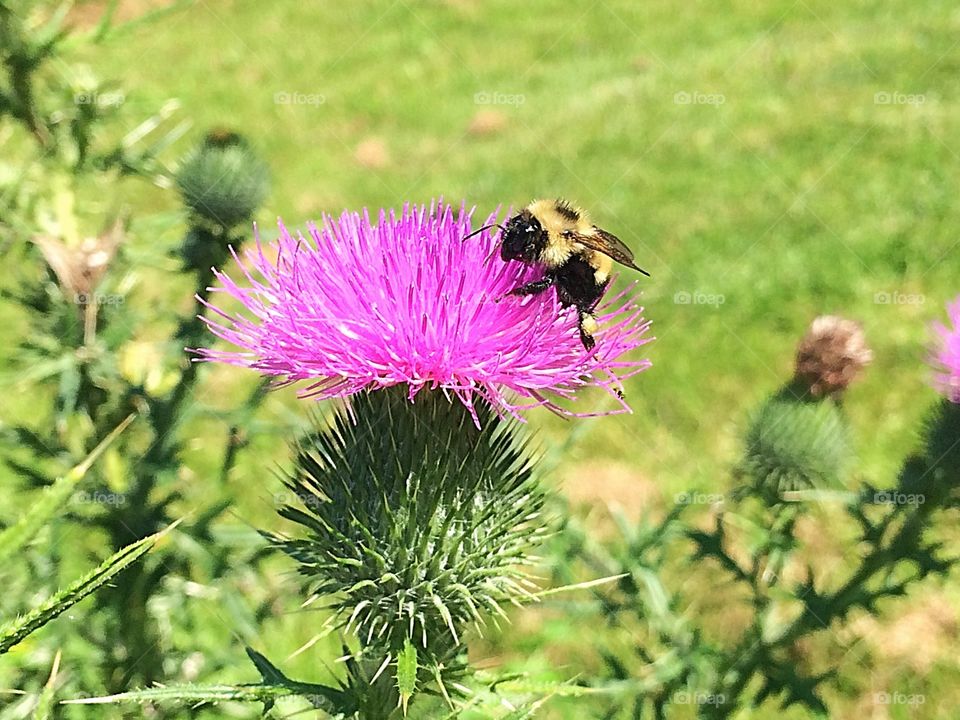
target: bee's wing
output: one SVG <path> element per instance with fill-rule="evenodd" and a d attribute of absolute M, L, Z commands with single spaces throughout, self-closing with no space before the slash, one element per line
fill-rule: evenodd
<path fill-rule="evenodd" d="M 601 253 L 626 266 L 639 271 L 649 277 L 649 273 L 635 264 L 633 253 L 619 238 L 606 231 L 594 226 L 594 233 L 588 234 L 577 234 L 575 238 L 576 242 L 590 249 Z"/>

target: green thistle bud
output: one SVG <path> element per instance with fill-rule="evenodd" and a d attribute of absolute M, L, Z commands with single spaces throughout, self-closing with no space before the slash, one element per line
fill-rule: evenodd
<path fill-rule="evenodd" d="M 268 169 L 264 162 L 255 155 L 244 138 L 230 131 L 217 130 L 209 133 L 202 144 L 184 159 L 177 174 L 176 181 L 184 202 L 196 219 L 227 230 L 241 223 L 249 222 L 265 198 L 269 188 Z"/>
<path fill-rule="evenodd" d="M 818 402 L 799 400 L 785 392 L 774 396 L 764 404 L 752 420 L 746 435 L 746 447 L 740 470 L 752 480 L 751 491 L 771 504 L 781 503 L 783 493 L 792 490 L 836 487 L 840 485 L 844 474 L 854 457 L 848 424 L 840 408 L 829 399 Z"/>
<path fill-rule="evenodd" d="M 477 407 L 481 430 L 461 403 L 448 401 L 442 394 L 424 391 L 411 403 L 403 390 L 390 388 L 356 396 L 349 413 L 340 414 L 329 428 L 316 431 L 298 444 L 295 468 L 287 475 L 286 486 L 298 497 L 299 507 L 285 506 L 280 514 L 307 529 L 305 538 L 272 537 L 278 546 L 300 563 L 300 570 L 309 580 L 309 592 L 329 598 L 344 630 L 355 633 L 371 661 L 395 664 L 415 646 L 419 668 L 434 668 L 427 678 L 452 668 L 465 629 L 482 626 L 487 615 L 503 615 L 502 604 L 528 597 L 533 587 L 523 570 L 532 560 L 526 553 L 545 533 L 541 517 L 544 495 L 533 476 L 525 443 L 517 438 L 513 424 L 500 419 L 486 406 Z"/>

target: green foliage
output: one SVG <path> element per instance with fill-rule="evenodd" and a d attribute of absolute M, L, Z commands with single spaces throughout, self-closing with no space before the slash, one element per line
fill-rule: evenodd
<path fill-rule="evenodd" d="M 711 524 L 683 516 L 692 508 L 685 502 L 659 520 L 645 518 L 637 525 L 621 522 L 622 541 L 611 545 L 592 542 L 574 522 L 566 526 L 570 553 L 596 572 L 625 574 L 614 593 L 598 593 L 598 600 L 611 627 L 639 625 L 642 641 L 627 654 L 603 647 L 598 648 L 606 664 L 606 676 L 587 682 L 610 696 L 608 717 L 639 717 L 649 710 L 656 717 L 673 717 L 692 704 L 699 719 L 737 717 L 745 708 L 778 705 L 784 710 L 795 706 L 814 717 L 830 716 L 825 690 L 840 683 L 841 667 L 828 665 L 818 670 L 796 661 L 801 644 L 850 620 L 858 612 L 880 616 L 885 600 L 903 597 L 922 580 L 932 576 L 945 577 L 959 561 L 935 535 L 936 521 L 955 508 L 955 494 L 935 468 L 949 459 L 960 428 L 955 407 L 940 404 L 927 429 L 924 456 L 907 458 L 897 482 L 882 490 L 866 483 L 856 492 L 824 491 L 824 487 L 838 487 L 852 461 L 851 437 L 840 408 L 832 399 L 817 400 L 793 392 L 790 385 L 764 402 L 747 427 L 744 438 L 745 456 L 736 473 L 752 482 L 719 499 Z M 798 518 L 816 511 L 815 502 L 842 501 L 851 546 L 860 550 L 843 577 L 827 586 L 798 533 Z M 685 586 L 701 587 L 697 582 L 669 583 L 676 562 L 722 574 L 738 604 L 742 629 L 731 639 L 711 637 L 705 619 L 692 617 L 687 609 L 698 600 Z"/>
<path fill-rule="evenodd" d="M 58 673 L 62 654 L 58 652 L 54 659 L 53 666 L 48 679 L 39 697 L 34 713 L 33 720 L 48 720 L 53 716 L 55 704 L 55 699 L 57 687 Z"/>
<path fill-rule="evenodd" d="M 192 211 L 129 217 L 130 175 L 169 188 L 166 153 L 190 125 L 167 126 L 177 106 L 170 102 L 141 122 L 122 88 L 101 81 L 76 60 L 75 49 L 114 37 L 113 10 L 108 7 L 94 33 L 71 32 L 70 3 L 0 2 L 0 135 L 13 151 L 0 161 L 0 246 L 11 280 L 0 292 L 27 327 L 3 358 L 5 381 L 28 389 L 29 409 L 19 421 L 0 426 L 4 465 L 15 472 L 5 479 L 10 497 L 0 540 L 0 558 L 21 557 L 22 562 L 7 568 L 9 589 L 0 602 L 0 612 L 10 619 L 3 640 L 4 649 L 95 590 L 96 602 L 81 625 L 54 624 L 37 642 L 40 648 L 64 648 L 70 659 L 84 658 L 65 675 L 66 693 L 96 693 L 163 678 L 185 661 L 186 651 L 173 654 L 160 609 L 181 602 L 176 583 L 222 581 L 243 565 L 230 561 L 233 551 L 210 542 L 212 525 L 232 503 L 221 491 L 207 491 L 178 537 L 142 562 L 136 562 L 180 513 L 188 487 L 181 481 L 195 471 L 184 460 L 184 423 L 211 411 L 197 399 L 198 368 L 184 357 L 183 347 L 197 344 L 204 331 L 202 303 L 167 302 L 144 309 L 138 301 L 143 259 L 130 250 L 138 237 L 180 233 L 188 239 L 201 232 L 211 234 L 215 263 L 223 262 L 228 241 L 241 244 L 221 227 L 191 229 Z M 50 670 L 40 651 L 23 652 L 11 681 L 49 701 L 39 673 Z M 205 296 L 212 279 L 210 263 L 192 268 L 179 293 Z M 224 429 L 220 477 L 226 480 L 243 443 Z M 208 636 L 201 647 L 209 673 L 222 667 L 224 653 Z M 64 589 L 56 589 L 88 567 L 90 556 L 111 558 Z M 190 627 L 192 613 L 180 613 L 177 632 Z M 264 397 L 258 388 L 246 403 L 246 414 Z M 134 414 L 142 420 L 120 438 L 119 433 Z M 228 617 L 245 615 L 239 608 L 229 607 Z M 171 265 L 160 253 L 149 262 Z M 263 175 L 261 161 L 247 168 Z M 157 323 L 144 334 L 145 318 Z M 233 419 L 226 410 L 220 417 L 229 425 Z"/>
<path fill-rule="evenodd" d="M 179 685 L 172 687 L 160 687 L 137 690 L 102 697 L 68 700 L 64 703 L 75 705 L 99 705 L 128 703 L 154 706 L 175 707 L 180 704 L 195 708 L 205 705 L 214 705 L 225 702 L 261 702 L 270 707 L 280 698 L 296 695 L 301 696 L 307 688 L 300 686 L 287 687 L 282 685 L 262 684 L 239 685 Z"/>
<path fill-rule="evenodd" d="M 409 701 L 416 691 L 417 686 L 418 662 L 416 645 L 407 638 L 398 655 L 395 674 L 398 692 L 403 713 L 406 714 Z"/>
<path fill-rule="evenodd" d="M 132 414 L 116 428 L 79 464 L 44 490 L 42 498 L 21 515 L 17 522 L 0 532 L 0 565 L 7 561 L 27 545 L 57 513 L 62 512 L 64 505 L 83 480 L 92 465 L 135 418 Z"/>
<path fill-rule="evenodd" d="M 136 578 L 67 632 L 56 622 L 3 658 L 3 685 L 45 695 L 54 648 L 66 647 L 58 698 L 132 688 L 150 674 L 167 683 L 184 679 L 197 650 L 201 689 L 145 688 L 144 706 L 109 716 L 219 717 L 242 710 L 192 705 L 201 702 L 307 692 L 239 687 L 248 668 L 224 637 L 258 632 L 284 653 L 308 640 L 316 613 L 277 615 L 274 593 L 284 573 L 261 565 L 259 551 L 228 522 L 233 513 L 259 528 L 270 523 L 248 514 L 262 496 L 259 469 L 283 453 L 280 436 L 298 421 L 279 402 L 257 415 L 258 393 L 239 416 L 223 407 L 246 402 L 232 382 L 203 383 L 179 361 L 198 308 L 186 302 L 233 237 L 206 221 L 185 230 L 182 212 L 153 188 L 120 182 L 133 175 L 166 186 L 187 122 L 172 125 L 176 93 L 202 128 L 228 120 L 251 136 L 277 168 L 275 201 L 266 214 L 302 219 L 346 207 L 395 205 L 398 197 L 467 196 L 482 209 L 547 193 L 575 197 L 654 266 L 645 294 L 663 340 L 651 346 L 658 380 L 625 391 L 637 414 L 590 424 L 532 417 L 564 451 L 557 477 L 619 464 L 655 480 L 667 498 L 690 483 L 719 497 L 742 404 L 778 380 L 782 345 L 811 315 L 840 307 L 861 319 L 876 344 L 878 368 L 845 407 L 854 425 L 870 428 L 858 475 L 889 478 L 911 443 L 922 413 L 925 369 L 917 362 L 932 299 L 955 293 L 957 205 L 948 185 L 958 136 L 952 5 L 898 0 L 880 4 L 812 2 L 708 7 L 609 0 L 586 14 L 558 0 L 520 9 L 508 3 L 355 4 L 345 14 L 307 4 L 233 3 L 230 13 L 177 13 L 185 2 L 163 3 L 164 26 L 152 12 L 116 28 L 114 1 L 90 29 L 84 19 L 102 4 L 0 0 L 0 256 L 5 262 L 0 333 L 10 351 L 4 386 L 4 496 L 7 527 L 131 411 L 150 410 L 80 486 L 137 499 L 137 508 L 70 503 L 9 570 L 1 611 L 10 618 L 131 538 L 158 528 L 182 508 L 200 507 L 175 541 L 125 571 Z M 863 640 L 824 657 L 833 642 L 813 613 L 835 626 L 866 611 L 890 619 L 904 608 L 919 569 L 940 576 L 957 518 L 943 509 L 956 503 L 956 409 L 942 403 L 894 485 L 857 485 L 845 474 L 847 513 L 821 517 L 810 499 L 831 499 L 827 492 L 799 489 L 837 463 L 821 463 L 758 494 L 725 494 L 704 519 L 693 504 L 622 525 L 620 540 L 571 524 L 571 555 L 588 561 L 587 576 L 627 574 L 592 602 L 548 603 L 475 657 L 534 667 L 545 658 L 558 682 L 478 678 L 463 706 L 428 717 L 456 717 L 602 717 L 614 706 L 629 716 L 809 717 L 821 698 L 836 718 L 871 712 L 863 695 L 886 677 L 928 693 L 925 707 L 872 708 L 881 714 L 950 717 L 957 686 L 951 664 L 917 672 L 904 661 L 866 659 Z M 51 277 L 39 280 L 37 252 L 21 243 L 47 225 L 63 176 L 69 176 L 85 236 L 110 224 L 114 203 L 135 207 L 127 241 L 100 290 L 138 283 L 124 303 L 99 307 L 95 342 L 84 342 L 84 316 Z M 796 534 L 797 511 L 837 531 L 842 562 L 832 566 Z M 128 377 L 120 360 L 140 346 L 136 334 L 162 341 L 139 378 Z M 382 664 L 344 650 L 348 686 L 370 681 Z M 288 664 L 317 673 L 338 649 L 321 643 Z M 488 91 L 522 93 L 520 105 L 477 107 L 476 94 Z M 104 75 L 122 75 L 129 92 L 122 106 L 108 101 L 119 88 L 79 66 L 84 58 Z M 323 107 L 278 104 L 276 93 L 324 92 Z M 163 256 L 172 234 L 184 239 L 178 253 L 190 275 L 176 276 Z M 397 702 L 396 667 L 387 666 L 376 681 L 388 704 Z M 724 96 L 719 106 L 679 105 L 674 97 L 697 92 Z M 922 103 L 877 105 L 874 94 L 921 93 Z M 372 167 L 357 151 L 367 141 L 383 146 L 383 166 Z M 726 299 L 717 306 L 669 301 L 696 291 Z M 775 641 L 806 600 L 811 604 L 797 630 Z M 126 615 L 126 628 L 147 627 L 146 646 L 109 619 Z M 104 706 L 66 709 L 67 717 L 108 716 Z M 718 703 L 722 668 L 739 694 Z M 116 488 L 117 465 L 135 465 L 130 484 Z M 316 42 L 295 42 L 296 28 L 310 28 Z M 810 559 L 817 568 L 809 583 L 797 569 Z M 490 37 L 518 38 L 490 54 Z M 898 293 L 927 304 L 877 300 Z M 134 661 L 155 640 L 158 650 Z"/>
<path fill-rule="evenodd" d="M 163 533 L 158 533 L 125 547 L 107 559 L 95 569 L 69 586 L 59 591 L 25 615 L 0 627 L 0 654 L 4 653 L 31 634 L 110 581 L 140 558 L 152 548 Z"/>

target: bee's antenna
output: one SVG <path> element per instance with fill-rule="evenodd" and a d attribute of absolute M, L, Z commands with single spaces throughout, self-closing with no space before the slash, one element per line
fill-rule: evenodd
<path fill-rule="evenodd" d="M 470 238 L 484 231 L 494 227 L 501 228 L 499 229 L 503 230 L 503 226 L 498 223 L 494 223 L 482 227 L 470 233 L 462 239 L 465 240 Z"/>

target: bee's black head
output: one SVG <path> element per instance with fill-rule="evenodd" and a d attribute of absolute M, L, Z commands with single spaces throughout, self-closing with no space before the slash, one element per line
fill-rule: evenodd
<path fill-rule="evenodd" d="M 501 257 L 503 261 L 518 260 L 525 262 L 535 262 L 546 247 L 548 238 L 545 230 L 535 216 L 525 210 L 511 218 L 507 223 L 502 236 Z"/>

